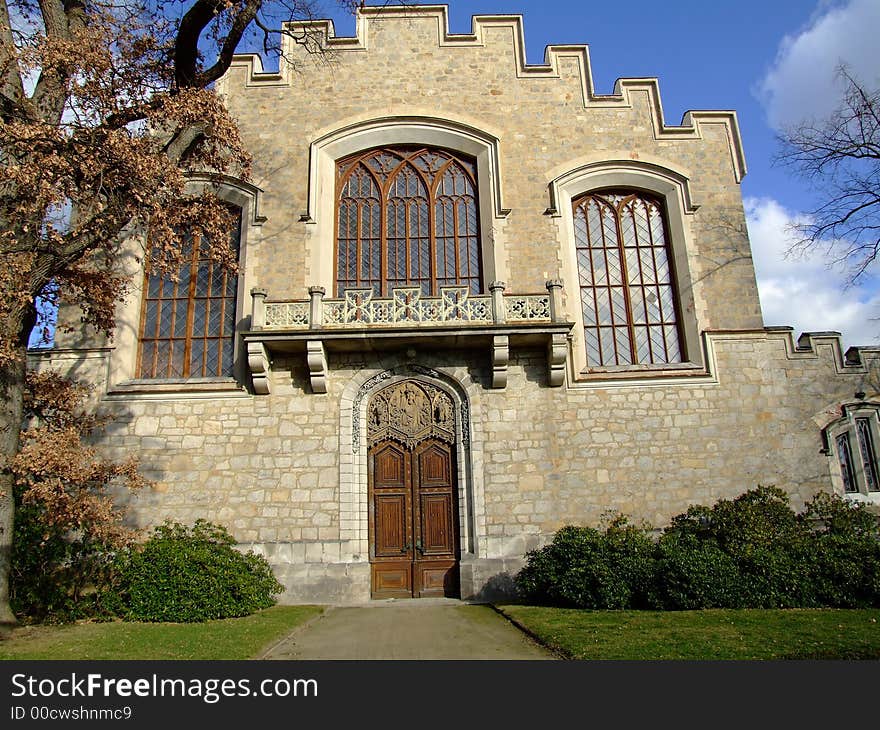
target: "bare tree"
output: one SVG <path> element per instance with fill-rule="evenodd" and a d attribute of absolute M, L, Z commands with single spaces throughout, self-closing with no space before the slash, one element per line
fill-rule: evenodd
<path fill-rule="evenodd" d="M 821 201 L 802 223 L 794 227 L 800 238 L 792 248 L 799 252 L 822 249 L 832 262 L 846 267 L 851 284 L 857 282 L 880 254 L 880 89 L 870 90 L 856 79 L 844 66 L 837 72 L 845 87 L 842 103 L 826 120 L 804 122 L 783 133 L 780 138 L 782 149 L 777 159 L 806 177 L 815 189 Z"/>
<path fill-rule="evenodd" d="M 181 257 L 176 231 L 184 224 L 211 245 L 210 256 L 234 268 L 228 244 L 228 212 L 210 190 L 196 197 L 185 197 L 187 172 L 193 169 L 248 178 L 250 161 L 234 123 L 210 87 L 229 67 L 234 53 L 246 40 L 259 50 L 277 54 L 283 32 L 299 43 L 310 43 L 312 38 L 282 24 L 313 17 L 315 0 L 0 0 L 0 623 L 14 623 L 8 600 L 8 581 L 14 511 L 12 465 L 20 447 L 28 336 L 39 314 L 34 302 L 60 291 L 67 301 L 81 306 L 86 321 L 104 332 L 112 332 L 114 304 L 125 294 L 127 282 L 117 269 L 123 230 L 149 230 L 151 266 L 174 270 Z"/>

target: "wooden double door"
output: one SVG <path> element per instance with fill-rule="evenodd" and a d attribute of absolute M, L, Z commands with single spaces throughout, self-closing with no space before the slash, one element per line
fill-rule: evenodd
<path fill-rule="evenodd" d="M 427 438 L 409 448 L 394 440 L 384 440 L 371 447 L 369 453 L 370 538 L 371 547 L 372 593 L 373 598 L 445 596 L 459 597 L 459 536 L 454 454 L 452 445 L 435 438 Z"/>

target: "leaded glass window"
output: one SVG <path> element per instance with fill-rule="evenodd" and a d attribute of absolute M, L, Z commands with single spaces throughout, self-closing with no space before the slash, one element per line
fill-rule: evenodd
<path fill-rule="evenodd" d="M 677 297 L 662 205 L 658 200 L 641 193 L 610 191 L 589 194 L 573 201 L 573 211 L 577 260 L 587 360 L 590 366 L 674 363 L 681 362 L 682 358 L 677 309 Z"/>
<path fill-rule="evenodd" d="M 878 477 L 876 457 L 871 430 L 870 419 L 864 418 L 856 418 L 856 429 L 858 437 L 859 446 L 859 450 L 862 462 L 865 481 L 865 485 L 868 491 L 876 491 L 880 490 L 880 482 L 878 482 Z"/>
<path fill-rule="evenodd" d="M 440 149 L 396 147 L 366 151 L 337 162 L 337 245 L 336 294 L 341 295 L 348 289 L 372 288 L 376 295 L 389 295 L 396 287 L 420 287 L 424 295 L 436 295 L 443 286 L 465 286 L 474 294 L 483 290 L 475 164 L 472 159 Z"/>
<path fill-rule="evenodd" d="M 138 357 L 137 378 L 186 378 L 232 376 L 236 311 L 237 277 L 206 256 L 206 245 L 185 234 L 183 242 L 184 261 L 174 276 L 146 270 Z M 239 249 L 240 210 L 234 210 L 237 220 L 231 242 L 236 253 Z"/>
<path fill-rule="evenodd" d="M 848 434 L 845 433 L 840 435 L 836 438 L 837 455 L 844 487 L 844 491 L 850 493 L 858 491 L 854 473 L 852 453 Z"/>

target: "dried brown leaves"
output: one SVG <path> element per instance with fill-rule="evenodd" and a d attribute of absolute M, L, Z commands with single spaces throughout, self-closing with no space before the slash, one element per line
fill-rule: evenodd
<path fill-rule="evenodd" d="M 83 405 L 89 389 L 65 379 L 53 372 L 29 373 L 25 407 L 31 421 L 29 427 L 23 431 L 21 448 L 11 464 L 16 480 L 23 489 L 23 503 L 40 505 L 46 527 L 63 532 L 87 533 L 90 538 L 112 545 L 122 545 L 133 539 L 137 533 L 124 525 L 122 514 L 106 491 L 111 488 L 138 490 L 149 483 L 137 471 L 137 461 L 132 458 L 117 462 L 100 457 L 94 449 L 83 444 L 82 439 L 103 422 L 85 411 Z"/>
<path fill-rule="evenodd" d="M 37 26 L 16 45 L 14 63 L 0 64 L 0 72 L 18 73 L 22 79 L 39 78 L 30 96 L 6 103 L 0 130 L 0 366 L 22 353 L 29 312 L 38 296 L 54 283 L 68 302 L 81 305 L 86 322 L 108 333 L 113 330 L 115 303 L 126 293 L 126 279 L 118 272 L 123 240 L 127 234 L 150 230 L 150 244 L 162 253 L 157 259 L 173 268 L 180 258 L 182 228 L 196 230 L 211 248 L 212 259 L 231 263 L 228 241 L 228 212 L 210 192 L 193 199 L 185 195 L 187 173 L 194 170 L 247 178 L 251 166 L 234 122 L 215 93 L 208 89 L 173 90 L 168 62 L 168 33 L 139 18 L 136 6 L 126 15 L 115 2 L 112 9 L 93 3 L 78 11 L 87 15 L 83 23 L 70 22 L 66 32 L 52 34 Z"/>

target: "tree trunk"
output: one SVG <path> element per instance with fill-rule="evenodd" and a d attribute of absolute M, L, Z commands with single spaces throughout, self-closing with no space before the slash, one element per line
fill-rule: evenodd
<path fill-rule="evenodd" d="M 14 512 L 15 508 L 11 462 L 18 452 L 23 415 L 23 405 L 26 371 L 26 350 L 30 327 L 21 321 L 17 327 L 13 324 L 14 338 L 18 346 L 15 360 L 7 365 L 0 368 L 0 628 L 8 627 L 17 623 L 9 602 L 9 587 L 13 538 Z M 22 334 L 26 328 L 28 334 Z"/>

